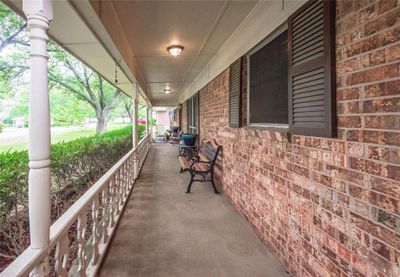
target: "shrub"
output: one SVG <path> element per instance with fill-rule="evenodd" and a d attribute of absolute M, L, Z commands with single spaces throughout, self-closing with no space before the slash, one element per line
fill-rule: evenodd
<path fill-rule="evenodd" d="M 98 136 L 82 138 L 67 142 L 63 142 L 52 145 L 51 150 L 52 215 L 52 221 L 56 220 L 77 198 L 85 192 L 87 188 L 103 175 L 113 165 L 127 153 L 132 147 L 132 126 L 108 132 Z M 21 253 L 26 247 L 28 243 L 28 215 L 27 211 L 28 203 L 27 197 L 28 193 L 28 151 L 12 152 L 0 153 L 0 242 L 0 250 L 15 256 Z M 20 234 L 9 232 L 17 226 Z M 145 126 L 139 128 L 140 138 L 143 134 Z"/>
<path fill-rule="evenodd" d="M 2 133 L 5 127 L 5 124 L 2 122 L 0 122 L 0 133 Z"/>

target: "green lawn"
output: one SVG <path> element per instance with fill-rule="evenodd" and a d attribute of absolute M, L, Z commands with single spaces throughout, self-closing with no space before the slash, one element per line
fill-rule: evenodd
<path fill-rule="evenodd" d="M 72 130 L 68 132 L 60 134 L 53 134 L 51 140 L 52 144 L 64 141 L 70 141 L 82 137 L 87 137 L 95 135 L 95 129 L 83 129 L 81 130 Z M 15 151 L 28 150 L 27 140 L 24 138 L 20 138 L 11 143 L 0 143 L 0 152 L 5 152 L 10 150 Z M 127 124 L 108 124 L 108 131 L 118 129 L 127 126 Z"/>

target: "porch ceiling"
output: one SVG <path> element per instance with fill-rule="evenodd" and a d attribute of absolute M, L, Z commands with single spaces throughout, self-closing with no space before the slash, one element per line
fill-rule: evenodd
<path fill-rule="evenodd" d="M 247 16 L 257 3 L 257 1 L 140 1 L 130 1 L 112 0 L 113 7 L 123 29 L 144 79 L 145 84 L 149 93 L 154 106 L 174 106 L 178 104 L 180 94 L 187 89 L 225 41 L 229 38 L 234 31 Z M 184 49 L 181 56 L 175 58 L 168 55 L 166 48 L 173 44 L 183 45 Z M 164 94 L 163 89 L 168 86 L 173 91 L 168 95 Z"/>

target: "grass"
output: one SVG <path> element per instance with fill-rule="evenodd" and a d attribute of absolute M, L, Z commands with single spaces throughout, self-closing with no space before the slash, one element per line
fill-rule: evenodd
<path fill-rule="evenodd" d="M 74 130 L 65 133 L 59 134 L 52 134 L 51 140 L 52 144 L 58 143 L 64 141 L 64 142 L 73 140 L 82 137 L 87 137 L 95 135 L 95 128 L 90 129 Z M 27 138 L 19 138 L 11 143 L 0 143 L 0 152 L 15 151 L 28 150 Z M 109 131 L 121 128 L 128 124 L 109 124 L 107 130 Z"/>

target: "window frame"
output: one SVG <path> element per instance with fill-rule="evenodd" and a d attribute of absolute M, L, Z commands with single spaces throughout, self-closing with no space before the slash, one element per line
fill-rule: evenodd
<path fill-rule="evenodd" d="M 187 116 L 188 120 L 187 121 L 187 125 L 188 133 L 193 134 L 199 134 L 199 99 L 198 92 L 191 97 L 187 100 Z M 195 103 L 194 105 L 195 100 L 196 98 L 196 105 L 197 105 L 196 109 L 194 109 Z M 195 123 L 195 126 L 192 125 L 192 123 Z M 189 107 L 189 103 L 190 105 L 190 110 Z M 190 131 L 194 130 L 194 132 Z"/>
<path fill-rule="evenodd" d="M 286 31 L 288 31 L 288 26 L 287 22 L 286 22 L 277 28 L 261 42 L 247 53 L 244 57 L 246 58 L 247 63 L 246 68 L 247 66 L 247 86 L 246 84 L 247 92 L 247 97 L 246 95 L 247 101 L 247 126 L 252 127 L 274 128 L 281 129 L 289 129 L 289 114 L 288 117 L 288 124 L 282 123 L 254 123 L 250 122 L 250 92 L 251 94 L 250 85 L 250 56 L 254 54 L 276 38 L 281 34 Z M 289 88 L 287 92 L 289 94 Z M 289 113 L 289 106 L 288 111 Z"/>

